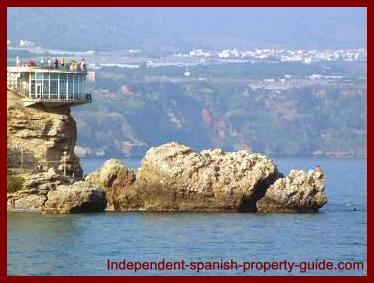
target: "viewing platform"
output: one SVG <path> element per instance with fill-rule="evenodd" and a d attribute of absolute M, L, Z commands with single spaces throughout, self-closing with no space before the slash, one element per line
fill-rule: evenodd
<path fill-rule="evenodd" d="M 81 68 L 77 63 L 58 65 L 54 67 L 50 66 L 7 66 L 7 88 L 22 97 L 23 105 L 27 107 L 40 105 L 48 108 L 64 106 L 73 106 L 80 105 L 92 102 L 91 94 L 86 93 L 86 84 L 87 68 Z"/>

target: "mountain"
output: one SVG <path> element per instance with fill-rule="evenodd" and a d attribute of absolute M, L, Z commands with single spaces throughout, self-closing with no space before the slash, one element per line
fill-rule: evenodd
<path fill-rule="evenodd" d="M 33 41 L 37 45 L 47 48 L 80 51 L 91 49 L 98 51 L 91 62 L 96 70 L 96 83 L 88 83 L 94 99 L 92 104 L 78 107 L 72 111 L 78 127 L 78 150 L 80 154 L 114 157 L 141 157 L 149 147 L 171 141 L 175 141 L 199 149 L 216 146 L 228 150 L 248 149 L 278 156 L 366 156 L 367 136 L 367 72 L 366 59 L 340 58 L 336 61 L 316 60 L 308 64 L 271 60 L 234 62 L 230 60 L 201 60 L 195 65 L 187 64 L 167 65 L 182 59 L 168 55 L 194 48 L 205 48 L 209 49 L 269 47 L 321 49 L 366 48 L 367 40 L 367 8 L 8 8 L 8 39 L 14 47 L 20 39 Z M 23 49 L 9 48 L 8 59 L 33 57 Z M 122 51 L 130 48 L 143 49 L 142 58 L 126 57 Z M 136 68 L 127 68 L 125 64 L 114 67 L 113 63 L 127 63 L 131 59 Z"/>
<path fill-rule="evenodd" d="M 111 157 L 120 156 L 141 157 L 149 147 L 172 141 L 187 144 L 198 150 L 209 147 L 220 147 L 226 150 L 248 149 L 276 156 L 309 156 L 316 155 L 340 157 L 349 156 L 365 156 L 367 135 L 367 109 L 366 62 L 329 62 L 309 65 L 297 63 L 240 63 L 209 65 L 200 65 L 189 68 L 192 76 L 184 77 L 184 67 L 171 67 L 127 69 L 115 67 L 105 67 L 97 71 L 97 78 L 95 83 L 89 86 L 94 98 L 93 104 L 74 108 L 73 115 L 77 121 L 78 133 L 78 143 L 89 154 L 99 153 Z"/>

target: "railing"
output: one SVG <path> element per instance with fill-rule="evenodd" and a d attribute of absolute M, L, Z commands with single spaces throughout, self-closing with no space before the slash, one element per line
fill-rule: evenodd
<path fill-rule="evenodd" d="M 54 95 L 54 96 L 50 98 L 50 97 L 46 95 L 44 97 L 43 95 L 35 96 L 36 95 L 29 96 L 28 90 L 19 89 L 19 90 L 14 89 L 7 86 L 7 91 L 9 91 L 16 95 L 17 95 L 24 98 L 32 100 L 49 101 L 53 102 L 54 101 L 68 101 L 66 102 L 72 101 L 70 102 L 79 101 L 84 101 L 88 103 L 92 103 L 92 95 L 90 94 L 86 94 L 78 96 L 64 95 L 65 96 L 59 98 L 58 95 Z"/>
<path fill-rule="evenodd" d="M 61 70 L 74 71 L 83 72 L 87 72 L 87 65 L 86 61 L 73 60 L 68 62 L 62 62 L 62 60 L 58 60 L 56 63 L 56 60 L 45 60 L 43 64 L 42 63 L 36 64 L 37 63 L 31 60 L 27 63 L 25 63 L 21 64 L 21 63 L 14 65 L 8 65 L 7 67 L 11 68 L 24 69 L 34 69 L 32 68 L 38 69 L 42 69 Z"/>
<path fill-rule="evenodd" d="M 63 65 L 60 64 L 56 65 L 53 63 L 52 65 L 46 64 L 41 65 L 37 65 L 29 66 L 29 68 L 34 69 L 54 70 L 64 71 L 75 72 L 87 72 L 87 67 L 83 67 L 83 68 L 78 64 L 75 65 L 70 63 L 66 63 Z"/>
<path fill-rule="evenodd" d="M 54 95 L 50 97 L 47 95 L 36 95 L 38 96 L 33 95 L 28 97 L 27 98 L 31 100 L 44 101 L 48 102 L 49 101 L 53 102 L 58 101 L 65 102 L 63 101 L 69 102 L 84 101 L 90 103 L 92 102 L 92 98 L 91 94 L 87 94 L 83 95 L 75 96 L 69 95 L 65 95 L 58 97 L 58 95 Z"/>

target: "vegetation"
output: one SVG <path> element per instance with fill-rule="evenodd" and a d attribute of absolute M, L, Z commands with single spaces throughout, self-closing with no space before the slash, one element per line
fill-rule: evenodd
<path fill-rule="evenodd" d="M 184 67 L 139 68 L 137 71 L 117 68 L 104 68 L 98 71 L 96 84 L 91 87 L 94 94 L 94 103 L 87 106 L 75 108 L 73 114 L 77 119 L 78 131 L 78 144 L 102 151 L 108 156 L 120 156 L 141 157 L 150 146 L 172 141 L 185 143 L 197 149 L 216 146 L 229 150 L 244 148 L 279 156 L 309 156 L 316 154 L 331 156 L 361 156 L 366 154 L 367 122 L 367 95 L 366 80 L 356 78 L 366 76 L 365 64 L 359 63 L 336 63 L 317 64 L 305 67 L 301 64 L 268 64 L 266 69 L 264 63 L 254 64 L 222 64 L 215 67 L 202 65 L 190 69 L 192 75 L 188 78 L 183 76 Z M 322 79 L 314 81 L 304 77 L 313 73 L 328 75 L 339 75 L 345 78 L 332 80 Z M 274 89 L 263 87 L 265 78 L 272 78 L 276 81 L 269 86 L 278 85 Z M 293 74 L 292 79 L 287 79 L 284 83 L 288 87 L 283 87 L 281 80 L 285 74 Z M 257 88 L 253 85 L 263 85 Z"/>
<path fill-rule="evenodd" d="M 20 176 L 8 175 L 7 180 L 7 192 L 9 193 L 13 193 L 18 191 L 22 189 L 25 180 L 24 178 Z"/>

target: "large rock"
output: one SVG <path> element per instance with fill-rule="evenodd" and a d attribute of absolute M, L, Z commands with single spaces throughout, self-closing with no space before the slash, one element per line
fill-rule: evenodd
<path fill-rule="evenodd" d="M 127 168 L 124 163 L 120 160 L 116 159 L 111 159 L 106 161 L 100 169 L 86 177 L 86 180 L 95 184 L 103 188 L 111 188 L 119 184 L 124 185 L 128 185 L 132 184 L 135 180 L 135 173 Z"/>
<path fill-rule="evenodd" d="M 66 183 L 70 183 L 71 182 L 71 178 L 62 175 L 57 173 L 54 168 L 50 168 L 48 171 L 32 174 L 26 174 L 22 176 L 26 179 L 25 180 L 23 184 L 23 190 L 29 190 L 48 191 L 56 188 L 56 186 Z"/>
<path fill-rule="evenodd" d="M 46 172 L 37 173 L 33 174 L 28 173 L 16 176 L 23 179 L 22 187 L 15 192 L 7 193 L 7 198 L 10 209 L 22 210 L 26 210 L 41 211 L 47 198 L 48 191 L 55 190 L 59 185 L 68 184 L 72 181 L 68 177 L 57 174 L 55 170 L 52 168 Z M 14 176 L 8 176 L 8 178 L 12 178 Z"/>
<path fill-rule="evenodd" d="M 268 188 L 263 198 L 260 199 L 257 203 L 257 208 L 259 212 L 315 212 L 327 202 L 327 198 L 324 189 L 324 174 L 318 167 L 317 169 L 306 172 L 302 170 L 291 170 L 289 175 L 287 177 L 276 180 L 275 183 Z"/>
<path fill-rule="evenodd" d="M 8 202 L 12 208 L 23 208 L 55 213 L 65 213 L 103 211 L 107 205 L 107 210 L 122 211 L 144 210 L 153 211 L 215 211 L 220 210 L 227 211 L 293 212 L 316 211 L 328 201 L 324 191 L 324 174 L 320 168 L 306 172 L 299 170 L 292 170 L 288 176 L 284 178 L 278 171 L 273 161 L 264 155 L 256 154 L 244 150 L 225 154 L 221 149 L 206 150 L 199 153 L 186 146 L 175 143 L 169 143 L 158 147 L 151 148 L 143 159 L 141 168 L 136 171 L 129 170 L 120 160 L 109 160 L 97 171 L 86 177 L 86 180 L 71 184 L 72 179 L 59 175 L 52 169 L 48 172 L 28 176 L 24 181 L 22 189 L 14 193 L 8 193 Z"/>
<path fill-rule="evenodd" d="M 60 165 L 64 150 L 67 152 L 67 163 L 66 168 L 68 173 L 77 176 L 82 176 L 82 170 L 78 159 L 74 153 L 74 149 L 77 135 L 76 124 L 73 118 L 70 114 L 70 108 L 67 106 L 48 109 L 43 109 L 28 107 L 24 107 L 20 97 L 15 93 L 11 91 L 7 91 L 7 167 L 12 170 L 21 168 L 25 169 L 34 170 L 37 166 L 46 169 L 54 167 L 57 171 Z"/>
<path fill-rule="evenodd" d="M 22 195 L 14 196 L 10 198 L 8 195 L 8 210 L 13 211 L 13 210 L 18 211 L 22 210 L 26 211 L 30 211 L 41 212 L 43 208 L 44 204 L 47 199 L 46 195 L 45 194 L 33 193 L 28 191 L 24 191 Z"/>
<path fill-rule="evenodd" d="M 143 204 L 141 198 L 142 191 L 134 184 L 136 178 L 135 173 L 127 168 L 121 160 L 112 159 L 105 162 L 103 166 L 97 171 L 86 177 L 86 181 L 94 186 L 98 187 L 105 192 L 107 203 L 107 210 L 116 211 L 139 209 L 141 208 Z"/>
<path fill-rule="evenodd" d="M 63 185 L 60 186 L 55 190 L 48 192 L 47 199 L 43 211 L 51 213 L 71 213 L 94 212 L 100 212 L 105 210 L 106 204 L 105 193 L 97 188 L 91 187 L 88 183 L 83 181 L 79 181 L 69 186 Z"/>
<path fill-rule="evenodd" d="M 73 179 L 56 173 L 52 167 L 48 172 L 18 175 L 23 181 L 22 186 L 19 190 L 7 194 L 8 206 L 8 210 L 23 210 L 39 212 L 54 213 L 67 213 L 90 212 L 103 211 L 106 206 L 105 192 L 100 190 L 88 183 L 81 181 L 77 182 Z"/>
<path fill-rule="evenodd" d="M 145 210 L 177 210 L 181 211 L 218 210 L 249 211 L 256 211 L 256 201 L 261 198 L 266 189 L 280 176 L 273 161 L 264 155 L 251 153 L 244 150 L 231 153 L 224 153 L 221 149 L 206 150 L 199 153 L 193 151 L 190 147 L 174 143 L 170 143 L 149 149 L 143 160 L 142 165 L 137 174 L 136 184 L 142 188 L 144 205 Z"/>

